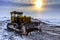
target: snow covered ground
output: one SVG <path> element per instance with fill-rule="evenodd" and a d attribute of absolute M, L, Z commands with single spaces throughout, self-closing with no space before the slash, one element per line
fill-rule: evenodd
<path fill-rule="evenodd" d="M 60 40 L 60 28 L 58 27 L 51 27 L 42 25 L 43 27 L 42 28 L 42 32 L 33 32 L 29 35 L 28 36 L 24 36 L 12 31 L 7 30 L 7 26 L 6 28 L 7 24 L 7 22 L 3 21 L 1 21 L 0 26 L 0 40 Z"/>
<path fill-rule="evenodd" d="M 42 21 L 49 24 L 54 25 L 59 25 L 60 27 L 60 19 L 51 19 L 47 18 L 45 19 L 39 19 Z"/>
<path fill-rule="evenodd" d="M 34 32 L 31 34 L 27 36 L 22 36 L 14 32 L 6 30 L 7 29 L 6 26 L 6 22 L 4 25 L 0 26 L 0 40 L 60 40 L 60 33 L 54 32 L 55 31 L 56 31 L 60 32 L 59 28 L 60 30 L 60 28 L 56 27 L 58 28 L 53 28 L 53 29 L 49 27 L 47 27 L 47 28 L 42 31 L 44 32 L 39 33 L 41 32 L 35 32 L 34 34 Z M 51 30 L 53 30 L 53 31 L 52 33 Z"/>

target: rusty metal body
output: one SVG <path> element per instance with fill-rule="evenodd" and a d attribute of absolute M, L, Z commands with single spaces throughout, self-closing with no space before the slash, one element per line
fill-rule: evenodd
<path fill-rule="evenodd" d="M 7 26 L 8 29 L 11 29 L 19 33 L 26 35 L 29 35 L 27 34 L 33 31 L 37 31 L 42 30 L 38 28 L 38 25 L 41 23 L 39 22 L 38 22 L 34 21 L 36 22 L 31 21 L 31 17 L 29 16 L 22 16 L 23 12 L 18 12 L 15 11 L 11 12 L 11 23 L 8 23 Z"/>

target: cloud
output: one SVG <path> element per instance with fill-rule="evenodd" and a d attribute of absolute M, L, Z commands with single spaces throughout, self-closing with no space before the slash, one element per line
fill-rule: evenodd
<path fill-rule="evenodd" d="M 29 6 L 33 6 L 35 4 L 30 4 L 24 3 L 20 3 L 8 1 L 0 1 L 0 6 L 15 6 L 19 7 L 24 6 L 22 7 Z"/>
<path fill-rule="evenodd" d="M 33 2 L 37 0 L 12 0 L 14 1 L 10 0 L 0 0 L 0 1 L 11 2 L 22 3 L 32 4 L 35 3 Z"/>
<path fill-rule="evenodd" d="M 48 5 L 49 3 L 50 5 L 53 4 L 60 4 L 60 0 L 46 0 Z"/>
<path fill-rule="evenodd" d="M 0 0 L 1 1 L 11 2 L 22 3 L 26 3 L 31 4 L 35 2 L 37 0 Z M 47 4 L 60 4 L 60 0 L 44 0 L 47 1 Z"/>
<path fill-rule="evenodd" d="M 0 6 L 9 6 L 22 7 L 33 6 L 35 5 L 30 3 L 32 3 L 37 0 L 22 0 L 24 1 L 20 0 L 12 0 L 14 1 L 10 0 L 0 0 Z M 60 8 L 60 0 L 46 0 L 47 2 L 46 8 Z"/>
<path fill-rule="evenodd" d="M 59 8 L 60 10 L 60 4 L 52 4 L 50 5 L 46 5 L 46 8 L 50 8 L 57 9 Z"/>

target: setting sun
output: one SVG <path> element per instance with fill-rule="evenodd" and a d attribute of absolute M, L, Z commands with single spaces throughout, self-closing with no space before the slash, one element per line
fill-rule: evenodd
<path fill-rule="evenodd" d="M 43 3 L 42 0 L 36 0 L 35 6 L 38 8 L 41 8 Z"/>
<path fill-rule="evenodd" d="M 46 2 L 46 0 L 35 0 L 34 5 L 35 3 L 34 8 L 34 10 L 41 11 L 45 10 Z"/>

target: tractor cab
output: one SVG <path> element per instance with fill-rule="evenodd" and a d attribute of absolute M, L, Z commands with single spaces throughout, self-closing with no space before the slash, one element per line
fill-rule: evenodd
<path fill-rule="evenodd" d="M 31 22 L 31 17 L 29 16 L 23 16 L 23 12 L 19 12 L 13 11 L 15 12 L 11 12 L 11 18 L 12 22 L 19 23 L 26 23 L 27 21 L 27 23 Z"/>
<path fill-rule="evenodd" d="M 11 13 L 11 17 L 13 17 L 22 16 L 23 12 L 18 12 L 14 11 L 12 12 Z"/>
<path fill-rule="evenodd" d="M 12 12 L 11 13 L 11 18 L 12 22 L 14 22 L 18 20 L 16 19 L 20 16 L 22 16 L 23 12 L 18 12 L 14 11 Z"/>

